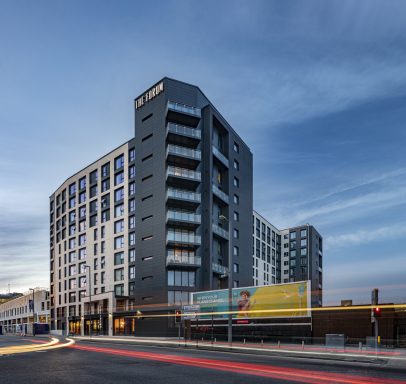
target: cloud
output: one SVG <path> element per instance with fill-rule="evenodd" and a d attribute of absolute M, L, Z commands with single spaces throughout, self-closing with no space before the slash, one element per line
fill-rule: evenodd
<path fill-rule="evenodd" d="M 343 234 L 335 235 L 325 237 L 325 242 L 327 249 L 329 248 L 346 247 L 368 243 L 376 241 L 382 241 L 383 238 L 386 241 L 393 239 L 404 237 L 406 236 L 406 223 L 398 223 L 393 225 L 372 229 L 371 228 L 365 229 L 360 229 L 354 232 L 347 233 Z M 404 263 L 404 258 L 402 262 Z"/>

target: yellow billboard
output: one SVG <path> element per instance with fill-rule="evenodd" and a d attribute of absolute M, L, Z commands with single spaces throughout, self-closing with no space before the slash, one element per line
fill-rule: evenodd
<path fill-rule="evenodd" d="M 311 304 L 310 295 L 310 281 L 304 281 L 300 282 L 253 287 L 235 288 L 232 291 L 232 313 L 234 318 L 264 318 L 287 317 L 309 317 Z M 223 290 L 209 291 L 192 293 L 192 304 L 200 306 L 201 318 L 217 317 L 227 317 L 229 309 L 228 302 L 228 290 Z"/>

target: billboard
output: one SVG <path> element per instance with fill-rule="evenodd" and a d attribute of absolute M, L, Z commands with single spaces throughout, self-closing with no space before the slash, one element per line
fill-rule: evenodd
<path fill-rule="evenodd" d="M 310 295 L 310 281 L 304 281 L 292 283 L 251 287 L 237 288 L 233 288 L 232 293 L 232 306 L 233 318 L 267 318 L 290 317 L 310 317 L 310 308 L 311 304 Z M 211 291 L 197 292 L 191 294 L 192 304 L 200 306 L 201 318 L 226 318 L 228 315 L 228 289 Z"/>

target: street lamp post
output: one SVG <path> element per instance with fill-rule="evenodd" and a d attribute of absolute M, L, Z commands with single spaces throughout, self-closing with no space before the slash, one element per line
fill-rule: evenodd
<path fill-rule="evenodd" d="M 35 303 L 34 305 L 35 297 L 35 289 L 31 288 L 28 290 L 32 291 L 32 304 L 33 320 L 33 328 L 32 333 L 33 331 L 33 336 L 35 336 Z"/>
<path fill-rule="evenodd" d="M 233 267 L 232 262 L 232 258 L 231 225 L 231 220 L 223 215 L 220 215 L 218 219 L 228 222 L 228 305 L 228 343 L 231 347 L 232 343 L 232 269 Z"/>
<path fill-rule="evenodd" d="M 92 302 L 91 295 L 92 295 L 91 290 L 91 268 L 89 265 L 85 265 L 86 270 L 88 267 L 89 271 L 89 307 L 90 317 L 89 322 L 90 326 L 89 327 L 89 337 L 91 337 L 92 327 L 92 316 L 91 318 L 92 312 L 92 307 L 91 300 Z"/>

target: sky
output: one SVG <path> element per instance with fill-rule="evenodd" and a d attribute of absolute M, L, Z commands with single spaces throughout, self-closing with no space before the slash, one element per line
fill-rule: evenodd
<path fill-rule="evenodd" d="M 134 133 L 133 99 L 164 76 L 198 85 L 249 146 L 254 156 L 254 208 L 280 229 L 305 223 L 313 224 L 324 238 L 324 304 L 337 304 L 342 299 L 353 299 L 355 303 L 369 302 L 371 288 L 379 288 L 382 302 L 406 302 L 406 5 L 403 0 L 210 1 L 116 1 L 96 0 L 44 1 L 0 0 L 0 292 L 25 291 L 34 286 L 49 286 L 49 223 L 48 198 L 68 177 L 132 137 Z"/>

